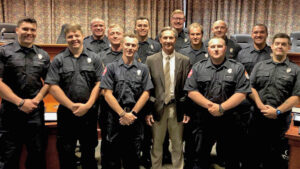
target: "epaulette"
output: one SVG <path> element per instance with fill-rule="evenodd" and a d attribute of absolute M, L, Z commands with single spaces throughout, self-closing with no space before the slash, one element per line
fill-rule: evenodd
<path fill-rule="evenodd" d="M 84 40 L 89 38 L 91 36 L 86 36 L 84 39 Z"/>
<path fill-rule="evenodd" d="M 8 43 L 1 46 L 3 47 L 8 46 L 13 44 L 15 42 L 10 42 Z"/>

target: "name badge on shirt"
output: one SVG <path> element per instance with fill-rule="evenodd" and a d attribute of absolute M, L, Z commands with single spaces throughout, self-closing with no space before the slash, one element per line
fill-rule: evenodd
<path fill-rule="evenodd" d="M 232 69 L 230 67 L 227 71 L 229 74 L 232 73 Z"/>
<path fill-rule="evenodd" d="M 150 47 L 153 51 L 154 47 L 151 43 Z"/>
<path fill-rule="evenodd" d="M 205 57 L 208 58 L 208 53 L 207 54 L 206 52 Z"/>
<path fill-rule="evenodd" d="M 90 63 L 92 62 L 91 58 L 87 58 L 87 62 Z"/>
<path fill-rule="evenodd" d="M 137 70 L 137 76 L 140 76 L 141 74 L 141 70 Z"/>
<path fill-rule="evenodd" d="M 188 40 L 186 37 L 184 41 L 187 42 Z"/>
<path fill-rule="evenodd" d="M 233 53 L 233 48 L 230 48 L 230 53 Z"/>
<path fill-rule="evenodd" d="M 286 72 L 289 73 L 291 72 L 291 68 L 287 68 Z"/>
<path fill-rule="evenodd" d="M 42 54 L 38 54 L 38 58 L 40 61 L 43 57 L 43 55 Z"/>

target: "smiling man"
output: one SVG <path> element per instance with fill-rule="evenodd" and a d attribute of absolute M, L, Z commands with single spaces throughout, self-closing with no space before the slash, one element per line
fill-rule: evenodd
<path fill-rule="evenodd" d="M 147 57 L 156 53 L 159 52 L 160 48 L 161 48 L 159 43 L 156 41 L 155 41 L 148 37 L 148 35 L 150 28 L 150 23 L 148 18 L 140 16 L 140 17 L 137 18 L 135 22 L 135 32 L 138 37 L 139 43 L 139 47 L 137 53 L 137 60 L 140 62 L 145 63 Z"/>
<path fill-rule="evenodd" d="M 123 39 L 124 30 L 123 29 L 120 25 L 116 24 L 112 24 L 109 26 L 108 33 L 108 38 L 110 42 L 110 48 L 100 53 L 100 56 L 105 67 L 108 63 L 111 63 L 116 60 L 119 60 L 122 56 L 122 47 L 121 42 Z"/>
<path fill-rule="evenodd" d="M 184 13 L 185 12 L 179 9 L 177 9 L 173 11 L 171 15 L 170 20 L 171 27 L 175 29 L 177 32 L 177 39 L 175 45 L 175 50 L 178 51 L 182 48 L 186 47 L 188 46 L 190 42 L 189 41 L 188 33 L 187 29 L 184 28 L 184 26 L 186 19 Z M 159 42 L 159 36 L 157 36 L 155 40 Z"/>
<path fill-rule="evenodd" d="M 101 159 L 102 169 L 121 169 L 122 165 L 124 169 L 139 169 L 139 162 L 141 139 L 140 135 L 141 125 L 141 120 L 137 120 L 143 112 L 142 110 L 149 97 L 149 90 L 153 88 L 150 75 L 147 66 L 135 60 L 134 55 L 138 48 L 138 40 L 135 34 L 126 34 L 121 44 L 123 49 L 122 58 L 107 65 L 102 75 L 101 88 L 104 92 L 103 93 L 106 101 L 109 105 L 106 110 L 107 117 L 101 120 L 105 123 L 106 127 L 102 129 Z"/>
<path fill-rule="evenodd" d="M 244 65 L 246 71 L 249 76 L 250 76 L 254 66 L 259 62 L 261 61 L 270 59 L 272 51 L 270 46 L 268 46 L 266 42 L 268 35 L 268 30 L 265 24 L 256 24 L 252 29 L 252 31 L 251 36 L 253 40 L 253 44 L 250 45 L 243 49 L 239 52 L 236 60 Z M 254 107 L 254 106 L 253 102 L 248 99 L 250 98 L 246 98 L 239 106 L 239 115 L 241 120 L 237 127 L 238 129 L 238 127 L 244 132 L 240 132 L 240 139 L 241 137 L 240 145 L 236 145 L 241 147 L 240 148 L 240 155 L 242 162 L 243 163 L 247 163 L 249 157 L 247 157 L 249 154 L 247 150 L 250 146 L 253 143 L 249 142 L 248 135 L 246 134 L 249 127 L 249 122 L 251 119 L 253 113 Z"/>
<path fill-rule="evenodd" d="M 154 86 L 154 90 L 151 92 L 151 96 L 155 99 L 153 111 L 146 118 L 147 124 L 152 127 L 153 143 L 151 152 L 152 168 L 155 169 L 162 169 L 162 163 L 163 143 L 168 130 L 172 145 L 172 150 L 171 154 L 172 158 L 172 168 L 177 169 L 182 169 L 184 164 L 183 159 L 183 124 L 189 122 L 189 116 L 187 116 L 188 110 L 185 108 L 188 107 L 186 103 L 186 94 L 183 90 L 184 85 L 188 72 L 190 69 L 190 62 L 188 57 L 176 52 L 175 50 L 175 46 L 177 35 L 177 31 L 170 27 L 166 27 L 161 30 L 159 37 L 162 47 L 162 51 L 148 57 L 145 63 L 148 65 Z"/>
<path fill-rule="evenodd" d="M 19 159 L 23 144 L 25 144 L 28 152 L 26 163 L 26 168 L 37 169 L 46 168 L 45 155 L 46 141 L 44 137 L 44 104 L 42 100 L 45 95 L 47 94 L 49 86 L 47 85 L 43 85 L 42 79 L 45 79 L 50 62 L 50 57 L 46 52 L 33 44 L 37 34 L 37 23 L 35 19 L 31 18 L 25 18 L 18 21 L 16 31 L 18 37 L 17 41 L 0 47 L 0 95 L 2 99 L 0 118 L 0 169 L 19 169 Z"/>
<path fill-rule="evenodd" d="M 93 18 L 90 24 L 90 28 L 92 32 L 92 35 L 88 36 L 85 38 L 84 39 L 84 45 L 87 49 L 92 51 L 96 53 L 99 53 L 108 49 L 109 47 L 109 43 L 108 39 L 105 34 L 106 27 L 105 24 L 104 20 L 103 20 L 99 18 Z"/>
<path fill-rule="evenodd" d="M 193 66 L 185 83 L 184 90 L 188 92 L 188 95 L 197 105 L 196 111 L 191 114 L 192 137 L 191 142 L 187 142 L 193 151 L 191 156 L 187 159 L 186 168 L 209 168 L 210 164 L 210 153 L 212 147 L 216 141 L 225 149 L 223 151 L 226 168 L 232 169 L 239 167 L 239 164 L 236 150 L 235 121 L 234 114 L 237 110 L 234 108 L 247 96 L 245 95 L 251 92 L 249 80 L 246 77 L 244 67 L 239 63 L 234 60 L 225 57 L 226 47 L 224 38 L 213 37 L 208 43 L 208 51 L 210 58 L 200 61 Z"/>
<path fill-rule="evenodd" d="M 49 69 L 45 83 L 50 85 L 50 92 L 60 104 L 57 112 L 58 120 L 57 147 L 59 156 L 60 166 L 61 169 L 76 169 L 75 151 L 77 140 L 79 140 L 81 153 L 81 160 L 82 168 L 87 169 L 97 169 L 97 163 L 95 159 L 95 148 L 98 144 L 97 133 L 97 106 L 94 104 L 98 96 L 101 76 L 101 67 L 102 69 L 100 58 L 95 53 L 83 48 L 83 37 L 82 30 L 80 25 L 68 25 L 65 30 L 65 32 L 68 48 L 56 56 L 55 57 Z"/>
<path fill-rule="evenodd" d="M 250 95 L 256 104 L 251 125 L 249 130 L 251 143 L 250 146 L 251 151 L 248 159 L 249 165 L 245 168 L 254 169 L 261 168 L 258 166 L 263 166 L 263 169 L 269 169 L 273 168 L 280 169 L 288 169 L 288 159 L 283 158 L 284 156 L 288 156 L 288 140 L 284 136 L 290 124 L 290 115 L 292 107 L 297 105 L 299 103 L 300 95 L 300 70 L 299 66 L 289 60 L 287 54 L 291 46 L 291 41 L 289 36 L 284 33 L 278 33 L 273 38 L 271 47 L 272 51 L 272 58 L 260 62 L 255 65 L 251 74 L 252 95 Z"/>
<path fill-rule="evenodd" d="M 181 53 L 184 55 L 189 57 L 190 59 L 191 65 L 193 65 L 197 62 L 204 59 L 208 58 L 208 54 L 207 54 L 205 46 L 202 41 L 203 35 L 203 28 L 200 24 L 196 23 L 192 23 L 188 28 L 190 43 L 191 44 L 187 47 L 180 50 L 179 49 L 179 53 Z"/>

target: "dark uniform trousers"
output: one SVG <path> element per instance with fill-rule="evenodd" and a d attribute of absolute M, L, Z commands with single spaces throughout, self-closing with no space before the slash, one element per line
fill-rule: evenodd
<path fill-rule="evenodd" d="M 76 147 L 77 140 L 79 140 L 80 145 L 81 157 L 81 163 L 83 169 L 97 169 L 97 163 L 95 159 L 95 149 L 98 143 L 97 132 L 97 109 L 95 105 L 82 117 L 78 117 L 73 114 L 72 111 L 61 105 L 59 106 L 57 113 L 58 128 L 57 141 L 57 150 L 58 150 L 61 169 L 77 169 L 76 160 L 74 151 Z"/>
<path fill-rule="evenodd" d="M 42 101 L 35 110 L 29 114 L 21 111 L 14 105 L 4 100 L 3 100 L 1 105 L 0 114 L 0 169 L 19 169 L 20 163 L 19 165 L 21 150 L 22 152 L 22 145 L 25 144 L 28 154 L 27 152 L 26 169 L 46 169 L 45 156 L 45 152 L 46 142 L 44 120 L 44 105 Z"/>
<path fill-rule="evenodd" d="M 103 124 L 103 127 L 101 131 L 102 136 L 101 149 L 101 161 L 102 169 L 120 169 L 122 165 L 126 169 L 139 169 L 138 160 L 139 162 L 141 151 L 141 145 L 143 138 L 143 131 L 142 122 L 139 118 L 132 124 L 128 126 L 124 125 L 120 125 L 119 118 L 118 114 L 109 108 L 108 112 L 106 114 L 106 120 Z M 134 106 L 121 106 L 126 107 L 130 110 Z"/>
<path fill-rule="evenodd" d="M 284 137 L 285 133 L 288 129 L 290 122 L 291 116 L 290 118 L 290 113 L 278 115 L 280 116 L 276 119 L 268 119 L 260 114 L 260 110 L 256 109 L 253 115 L 253 119 L 251 121 L 249 131 L 250 145 L 249 143 L 248 157 L 246 162 L 245 160 L 245 169 L 260 169 L 260 165 L 262 165 L 264 169 L 288 169 L 288 139 Z"/>
<path fill-rule="evenodd" d="M 203 111 L 201 116 L 204 120 L 205 117 L 205 121 L 192 120 L 193 117 L 191 117 L 190 128 L 192 134 L 190 135 L 189 140 L 186 140 L 186 150 L 185 155 L 192 158 L 186 160 L 185 169 L 209 169 L 211 163 L 210 154 L 213 146 L 217 141 L 223 148 L 224 158 L 226 165 L 226 169 L 235 169 L 239 168 L 237 160 L 238 158 L 238 149 L 236 146 L 238 142 L 236 133 L 240 132 L 233 122 L 236 121 L 236 116 L 232 112 L 225 115 L 221 117 L 214 117 L 204 110 Z"/>

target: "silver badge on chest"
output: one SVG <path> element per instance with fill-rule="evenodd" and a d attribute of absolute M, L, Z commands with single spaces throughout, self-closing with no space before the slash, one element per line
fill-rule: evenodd
<path fill-rule="evenodd" d="M 140 76 L 141 74 L 141 70 L 137 70 L 137 75 Z"/>
<path fill-rule="evenodd" d="M 233 53 L 233 48 L 230 48 L 230 53 Z"/>
<path fill-rule="evenodd" d="M 87 62 L 90 63 L 92 62 L 92 59 L 91 58 L 87 58 Z"/>
<path fill-rule="evenodd" d="M 230 68 L 226 71 L 230 74 L 232 73 L 232 69 Z"/>
<path fill-rule="evenodd" d="M 289 73 L 291 72 L 291 68 L 287 68 L 286 72 Z"/>
<path fill-rule="evenodd" d="M 206 52 L 205 57 L 208 58 L 208 53 L 207 54 Z"/>
<path fill-rule="evenodd" d="M 40 61 L 43 57 L 43 55 L 42 54 L 38 54 L 38 58 Z"/>
<path fill-rule="evenodd" d="M 150 47 L 153 51 L 154 47 L 151 43 Z"/>

